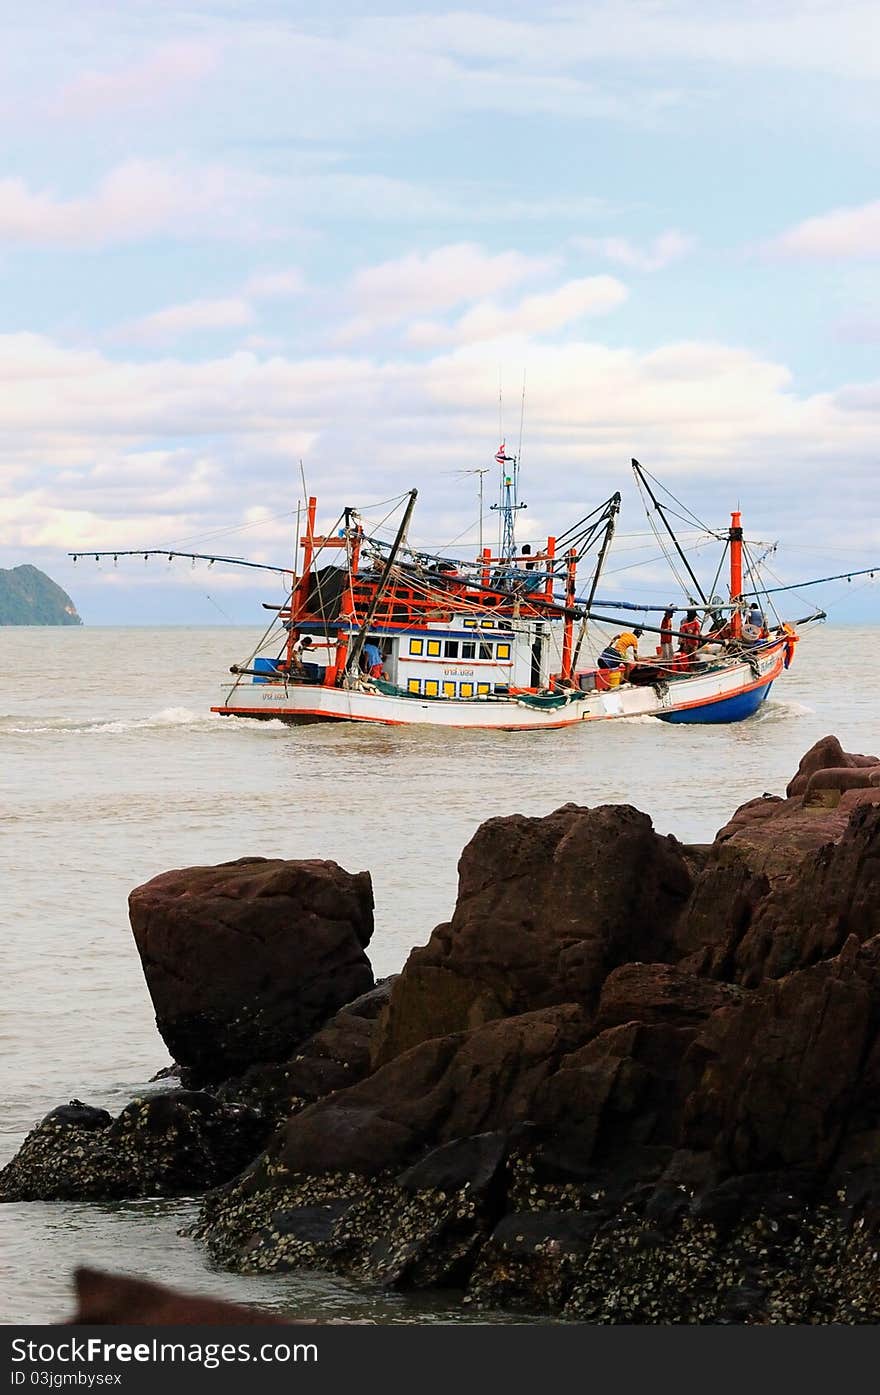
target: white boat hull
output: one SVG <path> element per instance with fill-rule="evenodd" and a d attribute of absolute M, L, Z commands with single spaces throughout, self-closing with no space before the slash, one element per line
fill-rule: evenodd
<path fill-rule="evenodd" d="M 561 707 L 533 707 L 513 696 L 495 696 L 470 699 L 427 699 L 360 690 L 291 683 L 258 683 L 234 689 L 225 702 L 211 710 L 221 714 L 297 724 L 324 721 L 353 721 L 389 725 L 423 725 L 465 729 L 524 730 L 553 729 L 621 718 L 651 716 L 674 722 L 717 723 L 741 720 L 755 711 L 784 667 L 785 647 L 784 641 L 763 647 L 748 660 L 719 670 L 678 677 L 658 692 L 653 686 L 622 685 L 614 689 L 578 695 Z"/>

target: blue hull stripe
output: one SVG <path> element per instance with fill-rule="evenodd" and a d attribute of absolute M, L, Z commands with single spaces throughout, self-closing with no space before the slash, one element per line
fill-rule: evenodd
<path fill-rule="evenodd" d="M 740 721 L 754 714 L 769 693 L 772 683 L 768 683 L 747 691 L 722 699 L 682 710 L 656 714 L 661 720 L 672 723 L 717 724 Z"/>

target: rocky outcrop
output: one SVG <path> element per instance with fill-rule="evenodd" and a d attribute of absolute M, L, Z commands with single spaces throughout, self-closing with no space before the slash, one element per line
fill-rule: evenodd
<path fill-rule="evenodd" d="M 438 926 L 425 946 L 412 952 L 379 1027 L 375 1061 L 379 1065 L 427 1038 L 475 1027 L 490 1020 L 555 1004 L 575 1002 L 592 1007 L 608 971 L 630 960 L 674 958 L 675 927 L 691 891 L 691 876 L 681 845 L 655 834 L 649 817 L 628 806 L 602 806 L 593 810 L 569 805 L 544 818 L 500 817 L 482 824 L 460 859 L 458 900 L 451 923 Z"/>
<path fill-rule="evenodd" d="M 373 987 L 373 974 L 365 952 L 373 931 L 373 898 L 369 873 L 349 874 L 332 862 L 244 859 L 232 863 L 168 872 L 133 890 L 129 902 L 132 929 L 156 1013 L 157 1025 L 175 1061 L 185 1068 L 187 1083 L 199 1085 L 220 1082 L 258 1062 L 284 1061 L 339 1008 Z"/>
<path fill-rule="evenodd" d="M 592 1321 L 804 1322 L 880 1319 L 880 1283 L 875 1257 L 880 1225 L 880 809 L 809 799 L 813 769 L 801 795 L 761 798 L 740 809 L 709 849 L 685 849 L 658 836 L 635 810 L 565 808 L 546 819 L 493 820 L 480 831 L 462 857 L 459 901 L 452 921 L 409 959 L 380 1018 L 373 1073 L 290 1117 L 248 1176 L 207 1199 L 198 1231 L 218 1261 L 257 1270 L 316 1264 L 389 1285 L 463 1285 L 469 1303 L 504 1303 Z"/>
<path fill-rule="evenodd" d="M 15 1157 L 0 1173 L 0 1201 L 61 1200 L 102 1200 L 149 1196 L 184 1195 L 226 1182 L 247 1166 L 267 1140 L 268 1129 L 262 1116 L 239 1104 L 224 1104 L 207 1094 L 182 1089 L 133 1100 L 114 1121 L 107 1111 L 91 1108 L 77 1101 L 52 1111 L 27 1137 Z"/>

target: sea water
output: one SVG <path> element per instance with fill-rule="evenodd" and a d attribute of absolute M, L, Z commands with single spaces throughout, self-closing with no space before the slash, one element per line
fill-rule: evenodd
<path fill-rule="evenodd" d="M 376 930 L 369 951 L 377 977 L 396 971 L 455 905 L 457 856 L 482 820 L 497 814 L 545 814 L 563 803 L 629 802 L 650 813 L 658 830 L 688 841 L 708 841 L 740 803 L 763 792 L 782 793 L 802 754 L 818 737 L 834 731 L 847 749 L 880 753 L 878 630 L 824 627 L 803 638 L 794 664 L 753 719 L 730 726 L 673 726 L 649 718 L 534 733 L 456 732 L 340 724 L 292 728 L 210 715 L 230 664 L 246 658 L 256 634 L 230 629 L 0 629 L 0 794 L 3 810 L 0 964 L 0 1164 L 10 1159 L 25 1134 L 51 1107 L 75 1097 L 116 1112 L 167 1062 L 126 918 L 129 889 L 168 868 L 251 856 L 333 858 L 349 871 L 370 870 L 376 895 Z M 373 1317 L 381 1321 L 442 1321 L 466 1317 L 453 1298 L 378 1294 L 327 1275 L 241 1276 L 211 1270 L 200 1247 L 177 1233 L 195 1213 L 196 1200 L 0 1205 L 0 1321 L 59 1321 L 70 1312 L 70 1274 L 78 1262 L 98 1265 L 256 1304 L 293 1316 Z"/>

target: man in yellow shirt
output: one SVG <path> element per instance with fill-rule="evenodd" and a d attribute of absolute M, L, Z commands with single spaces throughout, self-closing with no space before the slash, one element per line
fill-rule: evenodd
<path fill-rule="evenodd" d="M 638 641 L 643 632 L 642 627 L 635 627 L 633 632 L 623 632 L 614 637 L 598 657 L 598 667 L 604 669 L 615 669 L 638 661 Z"/>

